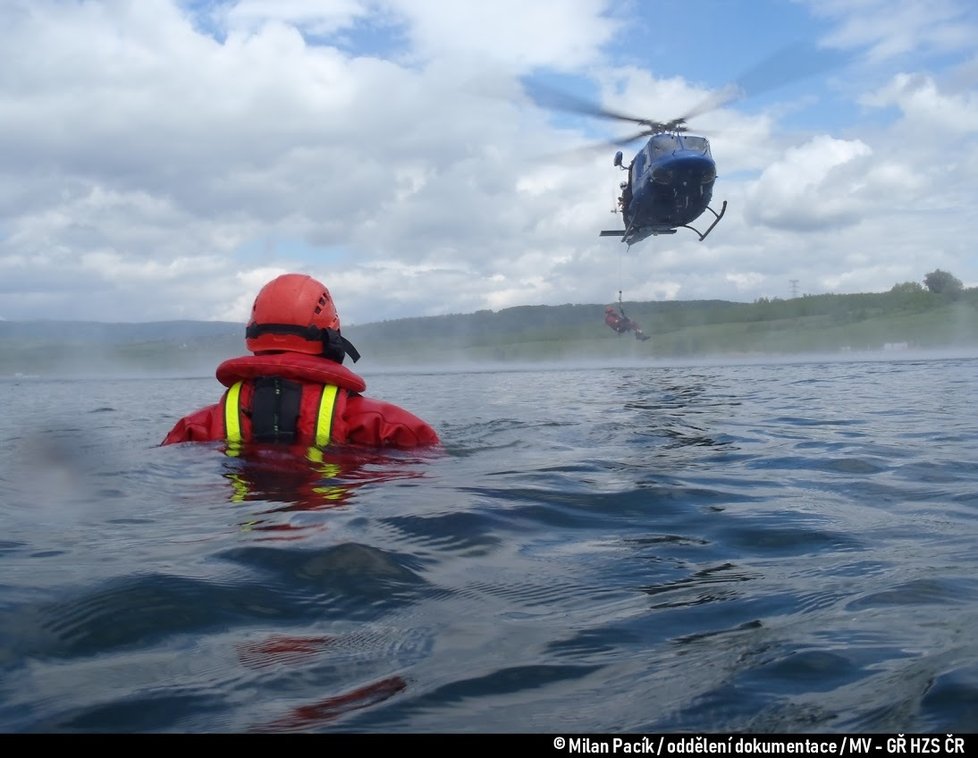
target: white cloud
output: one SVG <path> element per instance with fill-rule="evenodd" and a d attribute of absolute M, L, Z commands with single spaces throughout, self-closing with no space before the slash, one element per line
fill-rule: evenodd
<path fill-rule="evenodd" d="M 867 93 L 860 101 L 865 105 L 877 108 L 897 107 L 902 111 L 904 119 L 915 129 L 936 129 L 943 135 L 942 143 L 947 145 L 947 140 L 959 136 L 974 135 L 978 130 L 978 93 L 974 90 L 948 94 L 942 92 L 932 77 L 922 74 L 909 74 L 901 73 L 894 77 L 887 85 L 876 91 Z"/>
<path fill-rule="evenodd" d="M 828 44 L 844 48 L 867 48 L 867 59 L 877 62 L 923 52 L 973 51 L 978 27 L 975 20 L 973 7 L 968 0 L 931 0 L 926 3 L 886 0 L 802 0 L 815 15 L 830 18 L 838 24 L 826 38 Z"/>
<path fill-rule="evenodd" d="M 912 3 L 888 3 L 886 13 L 868 1 L 814 6 L 838 45 L 874 47 L 879 62 L 900 50 L 899 67 L 856 93 L 860 77 L 845 82 L 854 92 L 838 127 L 794 134 L 781 120 L 828 107 L 813 94 L 753 110 L 734 103 L 696 120 L 710 134 L 720 173 L 714 198 L 730 200 L 727 215 L 705 243 L 688 232 L 648 240 L 632 250 L 596 232 L 619 223 L 610 212 L 621 175 L 611 164 L 612 149 L 560 158 L 561 151 L 623 132 L 605 122 L 572 126 L 517 99 L 519 73 L 544 70 L 585 75 L 616 105 L 629 112 L 672 118 L 711 94 L 705 85 L 657 75 L 636 48 L 627 67 L 612 63 L 629 13 L 653 13 L 643 4 L 613 6 L 599 0 L 486 3 L 417 1 L 228 2 L 202 9 L 165 0 L 66 2 L 27 0 L 0 4 L 0 312 L 5 316 L 139 321 L 172 318 L 245 319 L 259 285 L 278 272 L 304 270 L 328 283 L 345 323 L 542 303 L 612 302 L 623 287 L 626 299 L 751 298 L 788 295 L 791 278 L 807 293 L 840 287 L 880 290 L 940 267 L 974 284 L 978 270 L 968 242 L 978 166 L 978 110 L 966 60 L 950 58 L 952 79 L 914 65 L 914 50 L 956 52 L 975 15 L 947 2 L 923 18 Z"/>
<path fill-rule="evenodd" d="M 228 6 L 220 6 L 214 14 L 215 20 L 224 28 L 241 33 L 254 33 L 268 25 L 278 23 L 294 26 L 309 34 L 324 35 L 348 28 L 369 14 L 368 4 L 355 0 L 241 0 Z"/>
<path fill-rule="evenodd" d="M 866 175 L 868 159 L 872 156 L 871 148 L 859 141 L 844 141 L 824 136 L 786 152 L 781 159 L 767 168 L 749 191 L 747 217 L 757 223 L 790 229 L 813 228 L 829 224 L 838 226 L 858 223 L 865 205 L 861 194 L 867 190 Z"/>
<path fill-rule="evenodd" d="M 604 14 L 609 4 L 606 0 L 535 0 L 529 3 L 522 0 L 497 0 L 491 3 L 468 0 L 445 2 L 438 0 L 390 0 L 389 5 L 408 19 L 408 34 L 417 53 L 424 57 L 446 57 L 477 60 L 524 70 L 540 66 L 559 68 L 580 68 L 602 59 L 602 47 L 611 41 L 618 24 Z"/>

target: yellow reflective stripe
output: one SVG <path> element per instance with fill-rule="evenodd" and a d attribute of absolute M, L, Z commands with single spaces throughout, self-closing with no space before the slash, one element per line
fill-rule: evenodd
<path fill-rule="evenodd" d="M 338 387 L 334 385 L 325 385 L 323 389 L 318 412 L 315 441 L 316 447 L 324 447 L 328 445 L 330 441 L 332 418 Z"/>
<path fill-rule="evenodd" d="M 324 447 L 329 444 L 331 435 L 332 418 L 338 387 L 334 385 L 325 385 L 321 397 L 317 415 L 315 441 L 316 447 Z M 240 394 L 242 381 L 238 381 L 228 389 L 225 397 L 224 408 L 224 417 L 226 433 L 226 439 L 229 443 L 236 444 L 242 442 L 242 436 L 240 424 Z"/>
<path fill-rule="evenodd" d="M 248 499 L 249 491 L 249 486 L 247 480 L 239 475 L 234 473 L 224 475 L 231 483 L 232 491 L 231 502 L 237 503 L 244 502 Z"/>
<path fill-rule="evenodd" d="M 242 440 L 239 413 L 239 399 L 242 382 L 238 381 L 228 389 L 225 399 L 224 410 L 226 437 L 227 441 L 233 443 L 240 443 Z"/>

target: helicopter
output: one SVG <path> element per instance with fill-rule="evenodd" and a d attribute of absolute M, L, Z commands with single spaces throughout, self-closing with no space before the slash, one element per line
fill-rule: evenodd
<path fill-rule="evenodd" d="M 620 213 L 624 229 L 600 230 L 600 237 L 617 237 L 629 247 L 651 236 L 674 234 L 680 229 L 690 229 L 702 243 L 724 216 L 727 208 L 725 199 L 716 211 L 711 205 L 717 172 L 709 140 L 704 136 L 689 133 L 688 120 L 743 98 L 834 67 L 840 63 L 823 52 L 802 44 L 791 43 L 762 61 L 734 82 L 716 92 L 683 115 L 666 122 L 634 116 L 604 108 L 566 93 L 537 84 L 531 87 L 531 99 L 544 107 L 606 119 L 633 123 L 641 126 L 638 132 L 603 144 L 603 146 L 623 146 L 645 137 L 647 142 L 626 165 L 621 149 L 614 156 L 614 166 L 627 173 L 627 178 L 619 183 L 616 213 Z M 703 232 L 692 225 L 706 213 L 713 215 Z"/>
<path fill-rule="evenodd" d="M 636 117 L 609 110 L 552 90 L 546 91 L 537 89 L 536 100 L 546 99 L 548 107 L 609 119 L 636 123 L 643 127 L 638 132 L 604 145 L 624 145 L 648 136 L 648 141 L 626 165 L 622 150 L 615 152 L 613 165 L 627 173 L 627 178 L 619 183 L 618 207 L 612 212 L 621 213 L 624 229 L 600 230 L 600 237 L 617 237 L 629 247 L 651 236 L 674 234 L 681 228 L 692 230 L 702 242 L 717 225 L 726 211 L 727 201 L 723 201 L 718 212 L 711 205 L 714 186 L 717 177 L 716 166 L 707 137 L 689 133 L 686 123 L 688 118 L 716 107 L 719 100 L 715 99 L 679 117 L 666 122 Z M 708 211 L 713 217 L 709 225 L 702 233 L 692 224 Z M 729 92 L 722 99 L 733 99 Z"/>
<path fill-rule="evenodd" d="M 598 236 L 618 237 L 629 246 L 654 235 L 675 234 L 679 228 L 691 229 L 702 242 L 717 225 L 725 213 L 728 201 L 723 201 L 718 212 L 710 206 L 716 175 L 716 164 L 712 156 L 709 141 L 702 136 L 688 134 L 675 128 L 651 134 L 648 141 L 627 166 L 623 165 L 623 152 L 615 153 L 614 165 L 628 172 L 628 178 L 620 184 L 621 194 L 618 201 L 625 229 L 619 230 L 602 230 Z M 708 210 L 715 217 L 702 233 L 691 224 Z"/>

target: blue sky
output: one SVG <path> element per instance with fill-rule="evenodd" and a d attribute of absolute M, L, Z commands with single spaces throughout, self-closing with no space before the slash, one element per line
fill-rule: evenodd
<path fill-rule="evenodd" d="M 345 324 L 526 305 L 613 302 L 620 288 L 627 300 L 755 299 L 808 294 L 884 291 L 940 268 L 978 286 L 972 223 L 978 188 L 978 11 L 971 0 L 652 0 L 617 2 L 598 0 L 226 0 L 5 0 L 0 15 L 0 318 L 129 321 L 188 319 L 243 321 L 260 284 L 285 270 L 309 272 L 330 286 Z M 689 234 L 652 238 L 630 249 L 596 232 L 616 223 L 611 211 L 619 177 L 612 150 L 579 153 L 578 148 L 629 132 L 613 122 L 547 111 L 525 96 L 527 82 L 553 83 L 614 110 L 664 120 L 678 116 L 759 65 L 744 96 L 690 122 L 711 139 L 719 173 L 714 198 L 728 201 L 727 215 L 705 242 Z M 794 54 L 771 67 L 770 56 L 788 45 Z"/>

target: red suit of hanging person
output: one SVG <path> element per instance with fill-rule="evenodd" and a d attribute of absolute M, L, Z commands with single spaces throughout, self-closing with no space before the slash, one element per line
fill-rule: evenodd
<path fill-rule="evenodd" d="M 605 322 L 615 333 L 622 334 L 632 330 L 636 339 L 643 341 L 648 340 L 649 336 L 644 334 L 638 324 L 633 320 L 627 317 L 623 310 L 618 311 L 610 305 L 605 308 Z"/>

